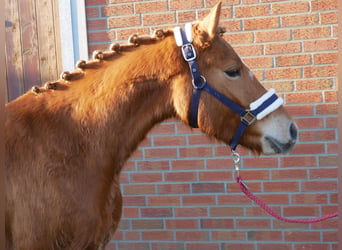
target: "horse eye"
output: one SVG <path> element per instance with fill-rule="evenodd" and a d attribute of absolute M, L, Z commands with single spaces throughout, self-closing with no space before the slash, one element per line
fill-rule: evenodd
<path fill-rule="evenodd" d="M 241 72 L 240 69 L 236 69 L 232 70 L 229 70 L 225 71 L 225 73 L 228 77 L 232 78 L 236 78 L 241 76 Z"/>

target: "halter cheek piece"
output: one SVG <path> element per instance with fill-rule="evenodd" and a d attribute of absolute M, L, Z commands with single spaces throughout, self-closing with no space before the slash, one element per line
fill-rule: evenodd
<path fill-rule="evenodd" d="M 277 96 L 274 89 L 270 89 L 263 95 L 249 105 L 249 109 L 245 109 L 235 103 L 227 97 L 213 88 L 200 73 L 198 65 L 196 61 L 196 51 L 192 44 L 193 39 L 192 34 L 192 23 L 186 23 L 184 32 L 180 27 L 174 27 L 174 36 L 177 44 L 181 49 L 184 60 L 188 62 L 192 78 L 193 91 L 191 103 L 188 116 L 190 125 L 194 128 L 198 128 L 198 110 L 200 97 L 203 90 L 207 92 L 217 99 L 240 116 L 241 122 L 229 144 L 233 152 L 236 148 L 242 135 L 247 127 L 252 124 L 257 120 L 260 120 L 275 110 L 283 104 L 283 99 Z"/>

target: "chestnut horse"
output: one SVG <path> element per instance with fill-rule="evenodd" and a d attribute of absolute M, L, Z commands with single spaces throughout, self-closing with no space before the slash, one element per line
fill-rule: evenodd
<path fill-rule="evenodd" d="M 155 124 L 172 117 L 178 118 L 188 125 L 190 122 L 188 117 L 193 91 L 192 78 L 188 65 L 176 43 L 173 30 L 155 32 L 154 36 L 132 36 L 128 45 L 113 45 L 110 51 L 96 52 L 93 60 L 79 62 L 75 71 L 63 74 L 62 79 L 33 89 L 6 105 L 7 118 L 5 127 L 6 165 L 6 249 L 32 249 L 36 250 L 61 249 L 103 249 L 117 228 L 121 216 L 122 200 L 119 184 L 119 174 L 126 161 Z M 204 20 L 192 24 L 193 47 L 197 53 L 197 64 L 203 76 L 212 87 L 241 107 L 247 108 L 250 103 L 267 93 L 265 89 L 249 70 L 232 48 L 222 37 L 223 28 L 218 27 L 221 3 L 218 3 Z M 267 154 L 282 153 L 289 151 L 295 143 L 297 134 L 296 126 L 282 105 L 248 127 L 238 143 L 250 149 L 256 154 Z M 197 119 L 199 129 L 209 136 L 217 138 L 220 142 L 229 143 L 241 119 L 237 114 L 207 92 L 203 92 L 199 99 Z"/>

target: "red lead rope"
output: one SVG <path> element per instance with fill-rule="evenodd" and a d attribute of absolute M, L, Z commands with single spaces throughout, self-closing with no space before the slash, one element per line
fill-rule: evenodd
<path fill-rule="evenodd" d="M 272 216 L 278 219 L 286 222 L 295 223 L 314 223 L 326 220 L 338 216 L 338 212 L 331 214 L 322 217 L 310 219 L 293 219 L 285 218 L 281 216 L 274 211 L 266 204 L 249 191 L 248 187 L 244 183 L 241 177 L 237 175 L 236 180 L 240 187 L 243 193 L 257 204 L 265 211 Z"/>

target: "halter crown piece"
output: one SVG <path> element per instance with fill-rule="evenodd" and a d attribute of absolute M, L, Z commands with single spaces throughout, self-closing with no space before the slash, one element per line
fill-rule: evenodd
<path fill-rule="evenodd" d="M 229 144 L 229 145 L 234 152 L 246 128 L 257 120 L 260 120 L 275 110 L 283 104 L 283 99 L 277 96 L 274 89 L 270 89 L 263 95 L 249 105 L 249 109 L 245 109 L 240 106 L 224 95 L 215 89 L 207 82 L 205 77 L 200 73 L 198 65 L 196 61 L 196 51 L 192 43 L 193 39 L 192 32 L 192 23 L 185 23 L 185 31 L 179 27 L 174 27 L 174 36 L 177 44 L 181 49 L 184 60 L 188 62 L 192 78 L 193 91 L 191 103 L 188 116 L 190 125 L 194 128 L 198 128 L 198 110 L 200 97 L 203 90 L 207 92 L 240 116 L 241 122 Z"/>

